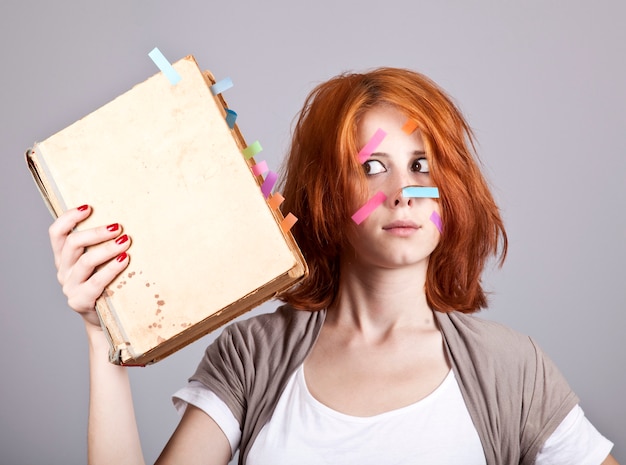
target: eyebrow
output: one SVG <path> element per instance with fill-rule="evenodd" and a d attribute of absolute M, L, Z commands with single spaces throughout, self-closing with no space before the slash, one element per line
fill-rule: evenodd
<path fill-rule="evenodd" d="M 369 156 L 372 157 L 377 156 L 375 157 L 389 158 L 390 156 L 388 153 L 384 152 L 374 152 Z M 417 151 L 417 150 L 412 152 L 412 155 L 417 156 L 425 156 L 427 152 L 423 151 Z"/>

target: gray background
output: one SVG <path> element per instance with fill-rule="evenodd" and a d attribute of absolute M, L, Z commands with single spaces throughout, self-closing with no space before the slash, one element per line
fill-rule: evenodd
<path fill-rule="evenodd" d="M 88 379 L 85 337 L 80 319 L 68 309 L 55 277 L 47 235 L 51 219 L 25 167 L 22 152 L 34 142 L 49 136 L 157 72 L 147 53 L 157 45 L 172 62 L 190 53 L 219 79 L 230 76 L 236 85 L 225 94 L 247 140 L 260 140 L 270 166 L 278 166 L 288 142 L 292 120 L 312 86 L 344 70 L 360 70 L 382 65 L 408 67 L 430 75 L 453 95 L 478 136 L 478 148 L 503 213 L 511 240 L 510 255 L 502 271 L 488 270 L 484 283 L 493 291 L 491 309 L 482 314 L 534 336 L 557 363 L 583 401 L 582 406 L 597 428 L 617 444 L 613 454 L 626 465 L 626 376 L 624 372 L 625 277 L 626 121 L 626 6 L 622 0 L 498 1 L 297 1 L 233 2 L 136 0 L 97 2 L 70 0 L 3 0 L 0 7 L 1 107 L 0 242 L 0 464 L 79 464 L 85 462 Z M 138 419 L 147 461 L 154 461 L 178 420 L 168 396 L 187 380 L 211 335 L 156 365 L 131 371 Z"/>

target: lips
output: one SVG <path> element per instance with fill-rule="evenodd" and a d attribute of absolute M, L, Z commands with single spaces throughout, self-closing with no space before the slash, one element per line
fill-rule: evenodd
<path fill-rule="evenodd" d="M 399 220 L 388 224 L 384 225 L 382 229 L 385 230 L 403 229 L 408 230 L 416 230 L 421 227 L 415 223 L 411 221 L 405 220 Z"/>

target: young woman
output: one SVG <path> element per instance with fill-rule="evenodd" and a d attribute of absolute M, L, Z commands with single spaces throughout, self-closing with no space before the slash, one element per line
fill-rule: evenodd
<path fill-rule="evenodd" d="M 487 304 L 479 279 L 486 261 L 494 255 L 504 260 L 508 241 L 499 213 L 473 155 L 471 132 L 459 111 L 441 89 L 423 75 L 400 69 L 384 68 L 361 74 L 344 74 L 318 86 L 308 97 L 297 124 L 286 163 L 284 190 L 285 208 L 300 219 L 292 229 L 311 270 L 305 281 L 280 296 L 286 304 L 274 312 L 229 325 L 209 348 L 188 384 L 174 396 L 183 418 L 157 462 L 161 464 L 226 464 L 237 449 L 241 464 L 489 464 L 617 464 L 609 454 L 612 446 L 585 418 L 576 397 L 558 371 L 532 340 L 502 326 L 470 315 Z M 65 212 L 49 229 L 59 278 L 71 308 L 83 316 L 89 340 L 91 376 L 89 430 L 89 463 L 143 463 L 126 369 L 108 363 L 108 347 L 93 306 L 107 284 L 128 265 L 131 240 L 118 224 L 73 233 L 74 227 L 90 215 L 90 205 Z M 379 199 L 378 205 L 357 221 L 351 216 L 371 199 Z M 416 187 L 408 197 L 403 188 Z"/>

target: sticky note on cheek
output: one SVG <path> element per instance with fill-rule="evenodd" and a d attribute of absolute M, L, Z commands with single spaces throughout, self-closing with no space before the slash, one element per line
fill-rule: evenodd
<path fill-rule="evenodd" d="M 440 233 L 444 232 L 443 231 L 442 228 L 442 220 L 439 214 L 435 211 L 433 211 L 430 217 L 430 221 L 435 225 Z"/>
<path fill-rule="evenodd" d="M 372 212 L 386 200 L 386 195 L 382 192 L 377 192 L 370 200 L 352 215 L 352 220 L 358 225 L 362 223 Z"/>

